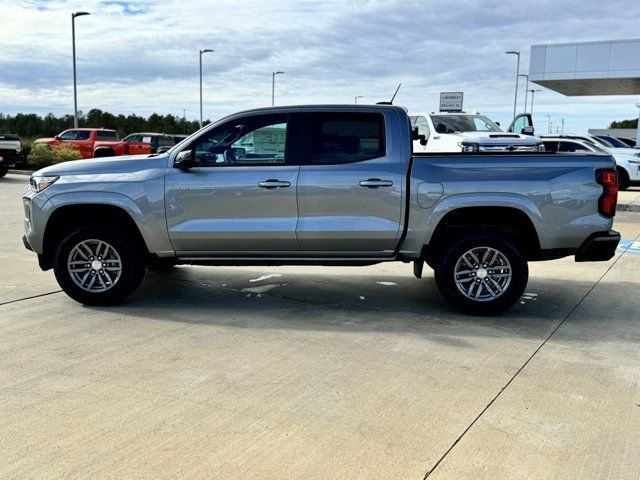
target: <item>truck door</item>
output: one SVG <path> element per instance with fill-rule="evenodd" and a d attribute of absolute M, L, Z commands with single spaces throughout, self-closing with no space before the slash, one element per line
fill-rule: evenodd
<path fill-rule="evenodd" d="M 165 203 L 169 236 L 176 251 L 182 256 L 212 256 L 232 253 L 269 255 L 269 252 L 300 252 L 294 229 L 298 219 L 296 188 L 300 160 L 299 145 L 300 134 L 299 115 L 292 111 L 287 113 L 237 116 L 221 125 L 209 129 L 172 156 L 172 160 L 186 155 L 195 163 L 195 167 L 187 169 L 167 168 Z"/>
<path fill-rule="evenodd" d="M 520 134 L 533 135 L 534 131 L 533 123 L 531 114 L 524 113 L 516 116 L 510 125 L 507 131 L 508 132 Z"/>
<path fill-rule="evenodd" d="M 406 129 L 409 125 L 398 126 L 396 112 L 388 110 L 377 113 L 372 111 L 348 112 L 333 112 L 313 111 L 305 115 L 308 135 L 306 161 L 301 167 L 298 182 L 298 199 L 299 219 L 297 229 L 298 241 L 303 251 L 331 252 L 338 255 L 351 256 L 355 254 L 392 254 L 400 234 L 402 219 L 403 166 L 399 132 L 402 127 Z M 396 123 L 388 124 L 393 117 Z M 387 124 L 396 128 L 386 128 Z"/>

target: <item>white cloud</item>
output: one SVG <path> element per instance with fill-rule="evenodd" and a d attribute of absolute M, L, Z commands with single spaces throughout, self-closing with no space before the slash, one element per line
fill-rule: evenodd
<path fill-rule="evenodd" d="M 640 17 L 640 5 L 626 1 L 610 1 L 605 8 L 600 0 L 542 1 L 516 4 L 494 1 L 453 0 L 444 4 L 438 1 L 332 0 L 309 1 L 203 0 L 129 1 L 72 0 L 26 1 L 0 0 L 4 24 L 0 34 L 0 109 L 5 112 L 69 113 L 72 109 L 70 12 L 85 10 L 93 15 L 76 19 L 79 109 L 99 108 L 116 113 L 181 113 L 185 108 L 189 118 L 198 116 L 198 48 L 212 48 L 217 51 L 204 57 L 205 116 L 213 119 L 240 109 L 270 104 L 272 70 L 286 71 L 277 80 L 277 103 L 351 103 L 355 95 L 364 95 L 363 103 L 388 99 L 399 82 L 404 83 L 396 101 L 417 112 L 436 109 L 440 90 L 464 90 L 466 108 L 489 114 L 493 118 L 507 124 L 512 111 L 514 60 L 503 53 L 506 49 L 521 49 L 526 72 L 530 44 L 635 37 L 637 28 L 633 19 Z M 536 121 L 546 125 L 546 114 L 551 114 L 558 123 L 564 116 L 568 130 L 580 131 L 605 125 L 612 120 L 636 116 L 633 98 L 617 97 L 568 98 L 549 91 L 536 93 Z"/>

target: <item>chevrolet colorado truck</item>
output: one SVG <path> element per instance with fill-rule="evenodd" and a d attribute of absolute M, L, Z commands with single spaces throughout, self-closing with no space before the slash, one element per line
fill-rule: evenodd
<path fill-rule="evenodd" d="M 90 128 L 79 128 L 66 130 L 52 138 L 43 138 L 35 140 L 35 144 L 45 144 L 53 147 L 60 145 L 73 145 L 78 149 L 83 159 L 92 158 L 119 156 L 128 154 L 127 144 L 119 140 L 116 130 Z"/>
<path fill-rule="evenodd" d="M 148 263 L 216 265 L 333 265 L 360 266 L 392 261 L 413 262 L 415 276 L 420 278 L 425 263 L 434 269 L 437 285 L 446 300 L 466 313 L 487 315 L 502 312 L 520 299 L 528 280 L 528 262 L 574 255 L 576 261 L 607 261 L 613 256 L 621 235 L 611 229 L 617 201 L 617 179 L 614 160 L 607 154 L 505 153 L 469 153 L 413 154 L 412 139 L 416 134 L 403 107 L 377 105 L 373 106 L 313 106 L 258 109 L 231 115 L 198 131 L 164 154 L 69 162 L 51 166 L 34 173 L 23 198 L 25 215 L 25 247 L 37 253 L 41 269 L 53 269 L 61 288 L 72 298 L 87 305 L 119 303 L 138 288 Z"/>

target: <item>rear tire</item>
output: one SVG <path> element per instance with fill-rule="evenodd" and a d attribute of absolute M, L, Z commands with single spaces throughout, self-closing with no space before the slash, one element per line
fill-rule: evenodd
<path fill-rule="evenodd" d="M 85 305 L 112 305 L 120 303 L 138 288 L 145 274 L 144 251 L 133 238 L 124 231 L 116 227 L 90 224 L 85 224 L 72 229 L 62 240 L 55 251 L 54 260 L 54 271 L 56 279 L 65 293 L 73 299 Z"/>
<path fill-rule="evenodd" d="M 8 172 L 8 166 L 4 165 L 0 165 L 0 178 L 4 177 Z"/>
<path fill-rule="evenodd" d="M 627 190 L 630 186 L 630 180 L 629 176 L 627 172 L 624 168 L 617 168 L 618 176 L 618 186 L 619 190 Z"/>
<path fill-rule="evenodd" d="M 508 309 L 520 299 L 528 283 L 528 267 L 526 259 L 516 242 L 509 237 L 496 233 L 462 233 L 452 239 L 448 246 L 441 251 L 439 261 L 435 270 L 435 279 L 441 294 L 449 303 L 466 314 L 475 315 L 496 315 Z"/>

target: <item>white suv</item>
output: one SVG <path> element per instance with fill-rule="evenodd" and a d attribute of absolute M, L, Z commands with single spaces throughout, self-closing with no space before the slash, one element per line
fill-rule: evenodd
<path fill-rule="evenodd" d="M 540 140 L 532 135 L 533 131 L 530 122 L 526 122 L 525 115 L 518 116 L 510 128 L 511 131 L 514 125 L 521 126 L 520 130 L 531 134 L 503 132 L 499 126 L 483 115 L 477 114 L 438 112 L 432 112 L 427 114 L 420 114 L 411 116 L 412 125 L 417 134 L 418 139 L 414 140 L 413 146 L 414 152 L 480 152 L 503 151 L 540 151 L 544 149 Z"/>

